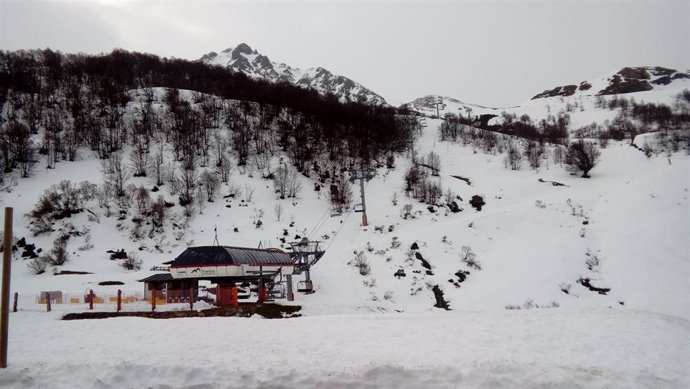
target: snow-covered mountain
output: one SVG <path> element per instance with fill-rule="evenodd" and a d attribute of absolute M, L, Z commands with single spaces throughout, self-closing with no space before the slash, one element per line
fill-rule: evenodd
<path fill-rule="evenodd" d="M 448 113 L 461 113 L 464 115 L 470 114 L 474 116 L 485 114 L 496 114 L 496 112 L 500 112 L 500 108 L 494 108 L 463 102 L 452 97 L 433 95 L 429 95 L 415 99 L 400 106 L 425 116 L 434 117 L 442 117 Z"/>
<path fill-rule="evenodd" d="M 578 84 L 562 85 L 535 95 L 532 99 L 536 99 L 561 96 L 579 96 L 610 95 L 632 93 L 666 89 L 669 87 L 677 87 L 679 83 L 687 85 L 690 78 L 690 73 L 686 72 L 680 72 L 674 69 L 665 68 L 660 66 L 652 67 L 626 67 L 617 72 L 605 76 L 599 79 L 591 81 L 583 81 Z"/>
<path fill-rule="evenodd" d="M 656 66 L 658 67 L 627 67 L 593 81 L 584 81 L 576 85 L 561 86 L 544 92 L 521 104 L 513 107 L 495 108 L 467 103 L 451 97 L 432 95 L 424 96 L 401 105 L 423 116 L 434 118 L 452 114 L 476 118 L 482 115 L 496 115 L 489 123 L 495 124 L 501 121 L 501 114 L 506 113 L 518 117 L 527 114 L 535 123 L 557 113 L 568 113 L 571 118 L 570 128 L 573 129 L 596 122 L 601 124 L 606 120 L 613 120 L 620 110 L 616 109 L 611 110 L 600 106 L 599 100 L 605 100 L 620 96 L 640 102 L 662 104 L 673 106 L 677 95 L 690 88 L 690 74 Z"/>
<path fill-rule="evenodd" d="M 239 72 L 255 79 L 260 79 L 272 82 L 286 82 L 303 87 L 314 89 L 321 93 L 333 93 L 343 101 L 359 101 L 376 105 L 387 105 L 385 99 L 364 86 L 344 76 L 334 74 L 321 67 L 309 68 L 305 70 L 293 67 L 286 64 L 273 61 L 245 43 L 242 43 L 233 48 L 227 48 L 219 53 L 211 52 L 202 56 L 199 61 L 209 64 L 223 66 L 234 72 Z"/>

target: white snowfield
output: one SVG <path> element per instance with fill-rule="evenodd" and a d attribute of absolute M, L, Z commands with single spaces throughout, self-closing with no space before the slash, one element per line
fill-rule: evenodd
<path fill-rule="evenodd" d="M 163 235 L 131 241 L 131 214 L 120 222 L 93 203 L 86 206 L 90 210 L 56 222 L 54 233 L 33 237 L 25 217 L 46 188 L 63 180 L 102 182 L 98 161 L 85 149 L 77 162 L 61 162 L 52 170 L 40 169 L 0 196 L 0 206 L 14 206 L 16 235 L 47 251 L 67 222 L 83 233 L 68 240 L 69 261 L 59 270 L 88 271 L 83 275 L 32 274 L 25 259 L 14 258 L 11 289 L 21 295 L 18 312 L 10 314 L 9 368 L 0 372 L 0 387 L 15 388 L 471 388 L 690 388 L 690 157 L 685 151 L 648 157 L 626 142 L 610 142 L 588 180 L 571 175 L 549 157 L 536 173 L 525 165 L 518 172 L 503 167 L 504 154 L 485 154 L 468 146 L 438 141 L 439 120 L 429 119 L 416 147 L 421 157 L 433 150 L 441 157 L 440 183 L 457 194 L 462 212 L 452 213 L 440 207 L 431 212 L 426 205 L 405 196 L 402 181 L 410 162 L 406 155 L 396 157 L 396 169 L 381 168 L 365 188 L 370 227 L 361 226 L 358 212 L 330 218 L 326 189 L 313 191 L 313 179 L 302 177 L 304 188 L 297 199 L 278 200 L 271 182 L 236 170 L 229 181 L 246 192 L 231 200 L 218 197 L 190 220 L 186 229 L 174 229 L 168 220 Z M 299 235 L 321 240 L 328 251 L 312 271 L 316 294 L 296 296 L 304 317 L 291 319 L 227 318 L 60 320 L 64 313 L 86 311 L 86 305 L 56 304 L 50 314 L 33 300 L 38 292 L 56 290 L 81 296 L 90 288 L 101 294 L 143 292 L 140 280 L 154 273 L 147 269 L 173 259 L 188 246 L 212 244 L 215 225 L 221 245 L 278 247 L 286 229 L 288 241 Z M 140 272 L 125 272 L 105 251 L 122 248 L 139 256 L 144 263 Z M 606 119 L 609 111 L 592 109 L 572 115 L 582 124 Z M 351 263 L 357 251 L 366 254 L 372 272 L 363 277 Z M 463 246 L 471 247 L 482 270 L 469 268 L 460 258 Z M 438 285 L 453 311 L 436 309 L 432 287 Z M 408 251 L 414 242 L 430 265 L 430 275 Z M 580 278 L 589 278 L 593 286 L 612 289 L 603 296 L 578 283 Z M 486 204 L 480 212 L 467 203 L 474 194 L 482 196 Z M 534 112 L 548 112 L 544 105 L 557 99 L 531 102 Z M 184 224 L 181 207 L 171 207 L 173 221 Z M 151 188 L 152 178 L 132 178 L 129 182 Z M 261 229 L 252 224 L 259 211 L 265 211 Z M 150 310 L 146 303 L 125 306 L 126 310 Z M 285 209 L 280 221 L 272 212 L 278 202 Z M 123 286 L 98 286 L 101 281 L 122 281 Z M 412 205 L 411 218 L 400 217 L 406 204 Z M 177 202 L 164 185 L 160 191 L 170 202 Z M 115 311 L 114 304 L 101 304 L 96 310 Z M 465 280 L 458 283 L 457 271 L 470 271 Z M 254 188 L 253 198 L 244 202 L 247 188 Z M 189 309 L 184 305 L 169 305 L 158 309 Z M 586 263 L 595 255 L 599 261 L 590 269 Z M 639 146 L 652 138 L 639 136 Z M 407 276 L 393 277 L 401 268 Z M 454 176 L 469 178 L 471 185 Z"/>
<path fill-rule="evenodd" d="M 272 320 L 229 318 L 204 318 L 161 320 L 138 318 L 68 321 L 60 321 L 57 313 L 21 312 L 12 315 L 10 365 L 0 376 L 0 386 L 11 388 L 401 388 L 515 388 L 552 387 L 577 388 L 687 388 L 690 323 L 686 320 L 657 314 L 617 309 L 548 309 L 524 311 L 472 312 L 441 312 L 421 314 L 402 314 L 334 315 Z"/>

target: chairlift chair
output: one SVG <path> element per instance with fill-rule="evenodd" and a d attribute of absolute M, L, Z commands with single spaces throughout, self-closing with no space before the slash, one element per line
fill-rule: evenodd
<path fill-rule="evenodd" d="M 313 284 L 311 280 L 302 280 L 304 281 L 299 281 L 297 284 L 297 291 L 309 294 L 314 292 L 313 288 Z"/>
<path fill-rule="evenodd" d="M 287 294 L 286 289 L 286 287 L 284 283 L 277 283 L 273 285 L 273 286 L 270 290 L 269 294 L 269 298 L 280 298 L 278 299 L 286 298 Z"/>

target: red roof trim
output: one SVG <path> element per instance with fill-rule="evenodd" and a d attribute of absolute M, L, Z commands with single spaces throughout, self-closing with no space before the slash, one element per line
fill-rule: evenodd
<path fill-rule="evenodd" d="M 295 263 L 285 264 L 274 264 L 260 265 L 238 264 L 233 264 L 227 263 L 229 264 L 212 264 L 200 265 L 170 266 L 170 268 L 188 268 L 193 267 L 191 268 L 202 267 L 214 267 L 235 266 L 240 266 L 263 267 L 276 267 L 295 266 Z"/>

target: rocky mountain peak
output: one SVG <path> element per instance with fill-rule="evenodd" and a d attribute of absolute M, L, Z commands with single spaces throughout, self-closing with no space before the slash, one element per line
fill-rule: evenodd
<path fill-rule="evenodd" d="M 268 56 L 261 54 L 244 42 L 232 48 L 225 49 L 219 53 L 211 52 L 202 56 L 199 61 L 209 64 L 223 66 L 234 72 L 241 72 L 254 79 L 260 79 L 272 82 L 288 82 L 306 88 L 312 88 L 323 94 L 331 93 L 337 96 L 343 101 L 359 101 L 375 105 L 387 105 L 385 99 L 362 85 L 344 76 L 336 75 L 321 66 L 304 70 L 270 60 Z"/>
<path fill-rule="evenodd" d="M 252 54 L 256 52 L 247 44 L 245 43 L 241 43 L 233 49 L 233 53 L 244 54 Z"/>

